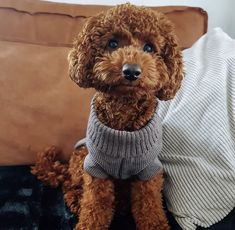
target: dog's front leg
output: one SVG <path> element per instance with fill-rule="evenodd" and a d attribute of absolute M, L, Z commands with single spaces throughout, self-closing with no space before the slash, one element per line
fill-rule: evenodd
<path fill-rule="evenodd" d="M 169 228 L 166 216 L 163 208 L 162 201 L 162 197 L 161 192 L 163 184 L 163 178 L 161 172 L 151 179 L 146 181 L 139 180 L 132 182 L 131 198 L 132 212 L 136 223 L 137 229 L 142 230 L 168 230 Z"/>
<path fill-rule="evenodd" d="M 104 230 L 109 228 L 113 216 L 114 202 L 114 186 L 112 181 L 108 179 L 101 179 L 90 176 L 89 174 L 85 172 L 84 175 L 83 196 L 81 202 L 81 207 L 80 212 L 79 221 L 75 229 L 78 230 Z"/>

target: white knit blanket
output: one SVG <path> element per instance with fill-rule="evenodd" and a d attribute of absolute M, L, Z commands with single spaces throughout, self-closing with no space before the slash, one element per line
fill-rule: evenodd
<path fill-rule="evenodd" d="M 186 75 L 181 88 L 173 100 L 159 103 L 159 114 L 163 121 L 163 150 L 160 157 L 167 176 L 164 192 L 166 196 L 168 208 L 173 214 L 178 222 L 184 230 L 194 230 L 197 226 L 208 227 L 224 218 L 235 206 L 235 40 L 232 39 L 220 29 L 216 28 L 202 37 L 190 48 L 183 52 Z"/>

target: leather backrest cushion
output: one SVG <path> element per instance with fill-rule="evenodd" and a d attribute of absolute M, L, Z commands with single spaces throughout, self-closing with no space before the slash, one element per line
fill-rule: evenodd
<path fill-rule="evenodd" d="M 50 145 L 60 146 L 65 152 L 64 158 L 68 159 L 76 141 L 85 136 L 86 125 L 90 106 L 90 100 L 95 91 L 81 89 L 69 79 L 67 57 L 74 35 L 78 33 L 85 18 L 109 7 L 101 6 L 82 6 L 66 4 L 59 4 L 26 0 L 17 1 L 13 0 L 0 1 L 0 105 L 1 109 L 0 116 L 0 165 L 29 164 L 35 161 L 36 152 L 41 150 Z M 197 8 L 177 7 L 163 7 L 159 9 L 164 12 L 175 22 L 182 47 L 188 47 L 206 31 L 207 19 L 204 13 Z M 200 25 L 195 26 L 196 21 L 192 21 L 191 14 L 196 18 Z M 193 27 L 186 25 L 190 19 Z"/>
<path fill-rule="evenodd" d="M 0 40 L 27 42 L 38 44 L 42 44 L 58 46 L 71 46 L 73 39 L 81 28 L 85 20 L 99 12 L 104 11 L 110 8 L 110 6 L 80 5 L 66 4 L 34 0 L 35 1 L 27 0 L 16 1 L 14 0 L 5 0 L 0 2 Z M 188 48 L 200 37 L 207 31 L 207 13 L 200 8 L 179 6 L 168 6 L 166 7 L 152 7 L 152 9 L 165 13 L 175 25 L 176 34 L 178 35 L 180 44 L 182 48 Z"/>
<path fill-rule="evenodd" d="M 0 41 L 0 104 L 1 108 L 0 119 L 0 164 L 22 164 L 34 162 L 35 153 L 45 147 L 53 144 L 62 147 L 66 152 L 70 152 L 77 139 L 84 137 L 90 104 L 90 99 L 93 94 L 92 90 L 83 90 L 76 86 L 67 76 L 68 69 L 67 58 L 68 48 L 62 47 L 52 47 L 10 42 Z"/>

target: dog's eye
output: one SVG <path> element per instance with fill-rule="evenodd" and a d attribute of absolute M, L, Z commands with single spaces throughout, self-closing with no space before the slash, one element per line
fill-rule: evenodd
<path fill-rule="evenodd" d="M 114 39 L 111 39 L 108 43 L 108 47 L 112 49 L 116 49 L 118 46 L 118 41 Z"/>
<path fill-rule="evenodd" d="M 154 46 L 152 44 L 148 43 L 146 43 L 143 48 L 143 50 L 146 52 L 150 52 L 148 53 L 154 52 Z"/>

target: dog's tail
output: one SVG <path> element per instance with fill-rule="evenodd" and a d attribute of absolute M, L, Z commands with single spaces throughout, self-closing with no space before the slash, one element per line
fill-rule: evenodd
<path fill-rule="evenodd" d="M 67 180 L 69 180 L 70 176 L 68 172 L 68 164 L 61 163 L 58 159 L 59 155 L 61 155 L 61 150 L 55 146 L 51 146 L 43 151 L 38 153 L 37 156 L 36 164 L 35 165 L 31 167 L 31 173 L 37 176 L 38 179 L 42 181 L 45 185 L 48 185 L 52 187 L 57 187 L 61 184 L 65 182 Z"/>
<path fill-rule="evenodd" d="M 73 214 L 79 215 L 80 209 L 80 201 L 83 191 L 83 162 L 85 157 L 87 153 L 85 146 L 82 146 L 73 152 L 69 163 L 61 163 L 58 159 L 62 152 L 59 148 L 53 146 L 46 149 L 45 151 L 38 153 L 36 163 L 35 165 L 31 167 L 31 173 L 35 175 L 41 181 L 45 184 L 55 188 L 61 185 L 62 190 L 64 195 L 64 199 L 66 203 L 70 209 Z"/>

